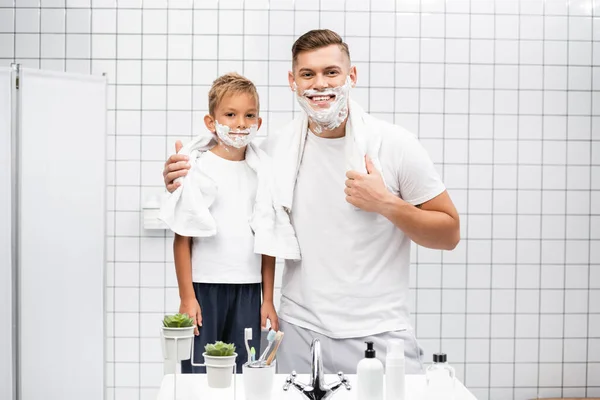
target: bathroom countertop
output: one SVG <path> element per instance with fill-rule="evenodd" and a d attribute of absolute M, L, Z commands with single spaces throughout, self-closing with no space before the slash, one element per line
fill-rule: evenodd
<path fill-rule="evenodd" d="M 187 400 L 200 399 L 223 400 L 234 399 L 233 385 L 228 389 L 214 389 L 208 388 L 205 374 L 177 374 L 176 379 L 177 385 L 176 390 L 178 394 L 174 398 L 174 374 L 168 374 L 163 377 L 157 400 Z M 271 400 L 302 400 L 303 398 L 298 391 L 290 387 L 288 391 L 283 391 L 282 387 L 288 374 L 276 374 L 274 380 L 274 385 Z M 418 400 L 425 385 L 425 375 L 406 375 L 406 400 Z M 356 400 L 356 375 L 346 375 L 352 386 L 350 392 L 343 387 L 333 395 L 332 400 Z M 462 383 L 457 380 L 455 400 L 476 400 L 472 393 L 466 389 Z M 243 376 L 238 373 L 236 380 L 237 392 L 235 396 L 237 400 L 244 400 Z M 338 381 L 337 375 L 325 375 L 325 380 L 327 384 Z M 299 374 L 295 380 L 305 383 L 309 380 L 307 374 Z"/>

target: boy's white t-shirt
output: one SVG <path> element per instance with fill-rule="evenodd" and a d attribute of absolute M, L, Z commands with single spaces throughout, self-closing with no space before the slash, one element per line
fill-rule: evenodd
<path fill-rule="evenodd" d="M 210 151 L 205 151 L 198 160 L 200 169 L 216 182 L 217 194 L 213 203 L 210 207 L 210 211 L 216 223 L 217 229 L 216 235 L 209 237 L 193 238 L 192 245 L 192 282 L 209 283 L 258 283 L 262 282 L 261 271 L 261 254 L 254 254 L 254 237 L 249 222 L 252 213 L 257 191 L 257 175 L 245 161 L 232 161 L 221 158 Z"/>
<path fill-rule="evenodd" d="M 324 139 L 309 131 L 295 187 L 291 216 L 302 254 L 302 261 L 286 261 L 282 283 L 282 295 L 279 315 L 283 320 L 334 338 L 362 337 L 383 332 L 401 330 L 409 327 L 409 272 L 411 240 L 389 220 L 377 213 L 363 211 L 346 202 L 344 190 L 346 178 L 345 137 L 336 139 Z M 398 129 L 382 133 L 382 143 L 379 157 L 385 178 L 392 191 L 411 204 L 420 204 L 442 193 L 445 188 L 426 151 L 410 132 Z"/>

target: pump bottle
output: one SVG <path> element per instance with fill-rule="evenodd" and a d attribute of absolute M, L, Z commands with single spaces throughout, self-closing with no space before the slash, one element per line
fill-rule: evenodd
<path fill-rule="evenodd" d="M 388 341 L 385 364 L 385 400 L 405 400 L 405 364 L 404 341 L 400 339 L 393 339 Z"/>
<path fill-rule="evenodd" d="M 364 358 L 360 360 L 357 366 L 357 383 L 358 399 L 363 400 L 383 400 L 383 381 L 384 383 L 383 365 L 381 361 L 376 358 L 376 352 L 373 347 L 373 343 L 368 340 Z"/>

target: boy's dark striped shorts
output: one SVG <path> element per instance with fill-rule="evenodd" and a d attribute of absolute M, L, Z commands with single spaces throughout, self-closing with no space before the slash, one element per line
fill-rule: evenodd
<path fill-rule="evenodd" d="M 235 344 L 237 356 L 236 360 L 238 373 L 242 373 L 242 365 L 247 362 L 247 353 L 244 340 L 244 328 L 252 328 L 252 339 L 249 343 L 249 348 L 254 347 L 256 352 L 256 358 L 260 357 L 260 342 L 261 332 L 260 327 L 261 283 L 243 284 L 229 284 L 199 283 L 193 282 L 194 290 L 202 312 L 202 325 L 199 329 L 199 335 L 194 338 L 195 353 L 193 357 L 196 364 L 205 362 L 202 356 L 206 344 L 221 341 Z M 190 360 L 182 360 L 181 365 L 182 373 L 205 373 L 205 367 L 192 367 Z"/>

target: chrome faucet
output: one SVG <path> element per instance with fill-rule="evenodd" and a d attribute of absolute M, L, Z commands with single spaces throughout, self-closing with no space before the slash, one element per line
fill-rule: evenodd
<path fill-rule="evenodd" d="M 308 400 L 325 400 L 330 399 L 337 390 L 343 385 L 350 391 L 351 386 L 347 379 L 342 372 L 338 372 L 339 381 L 327 386 L 324 381 L 324 374 L 320 343 L 318 339 L 313 339 L 311 346 L 311 351 L 312 361 L 310 381 L 307 385 L 296 381 L 296 372 L 294 371 L 286 378 L 286 382 L 283 387 L 283 391 L 287 391 L 291 385 L 296 389 Z"/>

